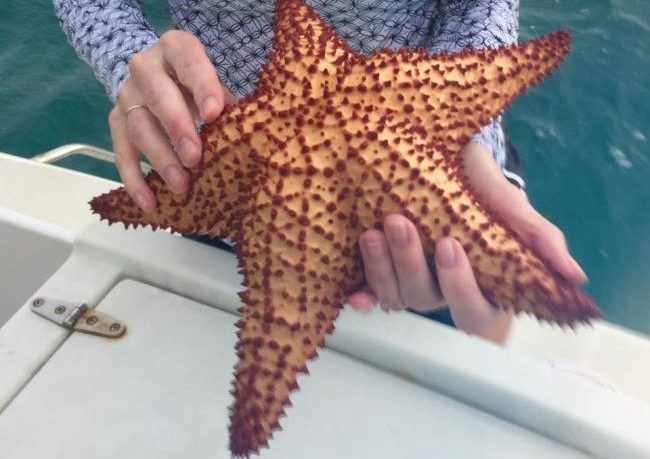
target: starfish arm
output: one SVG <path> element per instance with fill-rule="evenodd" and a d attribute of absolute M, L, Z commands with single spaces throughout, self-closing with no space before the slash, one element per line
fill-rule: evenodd
<path fill-rule="evenodd" d="M 318 349 L 324 345 L 325 336 L 334 330 L 334 322 L 345 299 L 344 292 L 349 291 L 361 282 L 360 271 L 351 257 L 346 257 L 326 248 L 332 244 L 326 238 L 316 234 L 313 226 L 303 224 L 308 215 L 313 215 L 314 210 L 302 209 L 295 211 L 294 201 L 301 207 L 302 198 L 288 198 L 288 202 L 280 202 L 278 193 L 267 189 L 260 193 L 259 205 L 243 223 L 236 245 L 246 288 L 240 295 L 244 304 L 241 319 L 238 323 L 238 342 L 236 347 L 239 360 L 236 366 L 233 392 L 234 400 L 231 410 L 230 447 L 234 457 L 247 456 L 266 445 L 279 425 L 279 419 L 289 402 L 290 392 L 298 388 L 297 381 L 298 374 L 307 372 L 307 362 L 316 357 Z M 328 243 L 323 249 L 323 241 Z"/>
<path fill-rule="evenodd" d="M 274 46 L 268 62 L 261 71 L 258 77 L 257 92 L 280 92 L 287 96 L 287 103 L 308 98 L 322 98 L 335 89 L 338 73 L 345 67 L 353 54 L 348 45 L 337 36 L 333 29 L 322 20 L 311 6 L 297 0 L 276 0 L 274 28 Z"/>
<path fill-rule="evenodd" d="M 437 146 L 441 151 L 453 154 L 459 153 L 472 136 L 509 106 L 514 98 L 558 67 L 570 49 L 570 34 L 566 31 L 559 31 L 523 44 L 508 46 L 496 49 L 470 50 L 452 54 L 443 53 L 430 55 L 423 50 L 416 52 L 408 50 L 379 52 L 353 65 L 340 85 L 350 103 L 363 105 L 369 96 L 381 104 L 377 108 L 391 114 L 397 122 L 414 122 L 428 130 L 435 129 L 440 133 L 435 140 Z"/>
<path fill-rule="evenodd" d="M 154 228 L 167 228 L 182 234 L 194 234 L 225 238 L 234 236 L 234 231 L 238 226 L 238 219 L 246 210 L 250 195 L 257 183 L 256 177 L 257 173 L 256 164 L 252 159 L 250 146 L 241 140 L 239 118 L 248 105 L 243 102 L 223 113 L 218 122 L 201 134 L 204 148 L 202 161 L 200 165 L 190 170 L 191 179 L 188 191 L 180 194 L 173 194 L 158 173 L 154 171 L 147 176 L 146 181 L 156 198 L 158 203 L 155 212 L 144 213 L 136 204 L 123 187 L 94 198 L 90 203 L 91 209 L 110 223 L 123 222 L 127 228 L 131 225 L 135 227 L 149 225 Z"/>

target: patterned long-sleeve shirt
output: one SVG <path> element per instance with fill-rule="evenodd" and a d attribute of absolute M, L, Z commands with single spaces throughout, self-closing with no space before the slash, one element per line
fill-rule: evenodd
<path fill-rule="evenodd" d="M 307 0 L 335 30 L 359 52 L 367 53 L 386 48 L 416 47 L 429 49 L 433 52 L 454 52 L 470 48 L 496 47 L 516 42 L 518 32 L 518 0 Z M 258 71 L 266 61 L 272 46 L 274 0 L 168 0 L 175 27 L 191 32 L 200 39 L 216 68 L 222 83 L 238 96 L 244 96 L 254 88 Z M 91 66 L 113 101 L 117 99 L 121 85 L 129 76 L 128 61 L 131 55 L 155 44 L 159 37 L 145 18 L 137 0 L 53 0 L 61 26 L 79 55 Z M 505 168 L 506 155 L 504 137 L 500 119 L 496 119 L 474 138 L 490 150 L 501 167 Z"/>

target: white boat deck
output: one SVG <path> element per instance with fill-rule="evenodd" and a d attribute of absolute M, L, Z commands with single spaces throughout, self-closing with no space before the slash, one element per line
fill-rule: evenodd
<path fill-rule="evenodd" d="M 234 322 L 239 283 L 233 255 L 164 232 L 136 231 L 100 224 L 87 210 L 88 199 L 116 185 L 112 182 L 0 154 L 0 287 L 5 294 L 0 310 L 0 458 L 90 457 L 226 457 L 227 391 L 234 360 Z M 311 376 L 303 379 L 281 431 L 261 457 L 369 457 L 450 458 L 477 457 L 584 458 L 650 458 L 650 340 L 607 323 L 567 332 L 525 319 L 517 320 L 505 349 L 408 313 L 388 314 L 378 311 L 365 315 L 345 310 L 322 356 L 311 364 Z M 30 312 L 30 303 L 37 295 L 88 303 L 125 321 L 130 329 L 124 338 L 109 340 L 68 331 Z"/>

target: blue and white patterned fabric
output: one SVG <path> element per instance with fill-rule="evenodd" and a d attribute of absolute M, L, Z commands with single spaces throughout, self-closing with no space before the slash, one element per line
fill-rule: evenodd
<path fill-rule="evenodd" d="M 331 26 L 359 52 L 368 53 L 384 48 L 421 47 L 437 52 L 454 52 L 470 48 L 495 47 L 516 42 L 518 33 L 518 0 L 307 0 Z M 258 71 L 266 61 L 272 45 L 274 1 L 254 0 L 168 0 L 175 27 L 191 32 L 200 39 L 217 70 L 222 83 L 238 96 L 244 96 L 254 88 Z M 117 99 L 120 87 L 128 76 L 128 60 L 131 55 L 155 44 L 158 38 L 152 27 L 147 22 L 137 0 L 53 0 L 61 26 L 79 55 L 91 66 L 113 101 Z M 506 155 L 502 123 L 497 119 L 474 138 L 490 150 L 501 167 L 505 167 Z"/>

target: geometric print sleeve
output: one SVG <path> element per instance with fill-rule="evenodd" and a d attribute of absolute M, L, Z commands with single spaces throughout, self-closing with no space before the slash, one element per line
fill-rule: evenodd
<path fill-rule="evenodd" d="M 128 58 L 132 55 L 155 44 L 158 38 L 155 32 L 145 19 L 138 1 L 132 0 L 52 0 L 61 27 L 79 56 L 90 65 L 99 81 L 104 85 L 111 100 L 115 102 L 121 85 L 129 75 Z"/>
<path fill-rule="evenodd" d="M 438 4 L 438 13 L 434 18 L 434 26 L 435 34 L 431 43 L 431 49 L 436 51 L 457 52 L 467 49 L 474 49 L 491 48 L 516 43 L 518 36 L 518 0 L 440 0 Z M 493 155 L 497 163 L 504 170 L 506 166 L 506 149 L 504 133 L 500 116 L 491 123 L 483 128 L 473 139 L 487 148 Z"/>
<path fill-rule="evenodd" d="M 436 32 L 430 46 L 437 51 L 456 52 L 468 49 L 476 49 L 493 48 L 516 43 L 518 36 L 518 0 L 449 0 L 438 2 L 437 13 L 434 17 L 434 28 Z"/>

